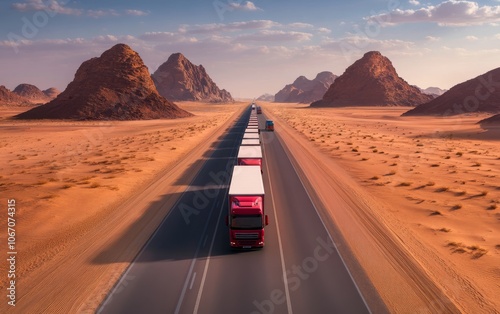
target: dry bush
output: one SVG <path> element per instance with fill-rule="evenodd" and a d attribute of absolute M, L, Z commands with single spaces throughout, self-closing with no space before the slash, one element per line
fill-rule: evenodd
<path fill-rule="evenodd" d="M 447 187 L 442 187 L 438 188 L 434 191 L 437 192 L 444 192 L 449 190 L 449 188 Z"/>
<path fill-rule="evenodd" d="M 88 187 L 92 188 L 96 188 L 101 187 L 101 184 L 100 184 L 96 182 L 93 183 Z"/>

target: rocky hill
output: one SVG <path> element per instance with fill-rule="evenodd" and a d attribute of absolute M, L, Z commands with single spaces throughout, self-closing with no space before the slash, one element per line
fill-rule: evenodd
<path fill-rule="evenodd" d="M 319 73 L 312 81 L 303 76 L 298 77 L 292 84 L 287 85 L 274 96 L 275 102 L 289 102 L 310 103 L 321 99 L 330 86 L 337 77 L 337 76 L 330 72 L 326 71 Z"/>
<path fill-rule="evenodd" d="M 415 106 L 427 102 L 434 97 L 424 94 L 416 87 L 410 85 L 398 75 L 390 60 L 377 51 L 372 51 L 366 53 L 363 57 L 347 68 L 345 72 L 336 79 L 325 94 L 322 100 L 312 103 L 310 107 L 330 107 L 353 106 Z"/>
<path fill-rule="evenodd" d="M 446 116 L 477 112 L 490 113 L 500 113 L 500 67 L 462 83 L 456 85 L 442 95 L 403 114 L 405 116 L 427 115 L 442 116 Z"/>
<path fill-rule="evenodd" d="M 43 91 L 43 93 L 51 99 L 55 99 L 61 92 L 56 88 L 53 87 Z"/>
<path fill-rule="evenodd" d="M 117 44 L 98 57 L 93 58 L 82 63 L 75 75 L 74 79 L 57 98 L 46 104 L 32 109 L 16 117 L 22 119 L 67 119 L 90 120 L 131 120 L 186 117 L 191 115 L 158 94 L 149 72 L 138 53 L 125 44 Z"/>
<path fill-rule="evenodd" d="M 500 128 L 500 114 L 497 114 L 493 116 L 482 120 L 477 123 L 483 127 L 488 127 L 495 126 Z"/>
<path fill-rule="evenodd" d="M 23 97 L 32 103 L 46 103 L 52 99 L 52 98 L 49 97 L 37 87 L 33 85 L 29 84 L 20 84 L 12 91 L 15 93 L 22 97 Z"/>
<path fill-rule="evenodd" d="M 421 93 L 422 92 L 426 94 L 431 95 L 435 97 L 439 96 L 446 92 L 447 90 L 436 87 L 429 87 L 425 89 L 421 89 Z"/>
<path fill-rule="evenodd" d="M 159 93 L 166 98 L 175 101 L 194 101 L 217 102 L 232 102 L 233 99 L 230 93 L 223 89 L 219 89 L 217 85 L 211 79 L 202 65 L 197 66 L 190 62 L 185 56 L 180 53 L 175 53 L 153 73 L 152 77 Z"/>
<path fill-rule="evenodd" d="M 25 98 L 11 91 L 7 88 L 1 84 L 0 89 L 0 105 L 7 106 L 22 106 L 31 105 L 31 102 L 30 102 Z"/>
<path fill-rule="evenodd" d="M 264 94 L 260 96 L 255 100 L 259 101 L 263 101 L 272 102 L 275 100 L 275 96 L 271 94 L 267 93 L 265 94 Z"/>

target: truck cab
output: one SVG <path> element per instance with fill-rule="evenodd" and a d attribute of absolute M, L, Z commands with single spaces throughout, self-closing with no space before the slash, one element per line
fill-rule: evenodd
<path fill-rule="evenodd" d="M 230 246 L 234 248 L 247 248 L 264 247 L 264 228 L 268 223 L 267 215 L 264 215 L 264 201 L 262 196 L 235 196 L 231 198 L 230 210 L 230 214 L 228 218 L 228 224 L 230 231 Z"/>

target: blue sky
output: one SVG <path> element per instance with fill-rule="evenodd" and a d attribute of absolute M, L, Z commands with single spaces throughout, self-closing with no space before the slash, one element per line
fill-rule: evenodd
<path fill-rule="evenodd" d="M 446 88 L 500 66 L 500 0 L 469 1 L 459 0 L 420 1 L 416 0 L 325 1 L 267 0 L 243 1 L 239 0 L 173 1 L 126 1 L 17 0 L 0 2 L 0 84 L 12 89 L 20 83 L 31 83 L 42 89 L 54 86 L 63 90 L 72 79 L 80 64 L 87 59 L 98 56 L 116 43 L 126 43 L 139 53 L 152 73 L 173 53 L 181 52 L 195 64 L 203 64 L 214 81 L 237 97 L 256 97 L 266 92 L 273 94 L 300 75 L 312 78 L 320 71 L 330 71 L 338 75 L 367 51 L 377 50 L 390 59 L 401 77 L 410 83 L 424 88 L 431 86 Z"/>

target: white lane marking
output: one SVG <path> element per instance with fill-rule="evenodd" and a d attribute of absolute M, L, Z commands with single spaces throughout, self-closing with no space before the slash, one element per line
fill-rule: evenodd
<path fill-rule="evenodd" d="M 212 251 L 215 239 L 221 218 L 222 212 L 223 212 L 222 207 L 221 209 L 218 216 L 216 225 L 212 238 L 204 269 L 201 281 L 200 286 L 193 311 L 193 314 L 194 314 L 198 313 L 199 307 L 201 301 L 201 297 L 203 292 L 204 286 L 205 283 L 209 265 L 211 258 Z M 232 149 L 231 155 L 234 155 L 236 152 L 236 150 L 239 146 L 239 144 L 236 144 Z M 227 189 L 223 198 L 223 202 L 227 197 L 228 193 L 228 189 Z M 220 204 L 218 200 L 217 205 Z M 242 142 L 238 142 L 236 143 L 241 143 Z"/>
<path fill-rule="evenodd" d="M 211 255 L 214 243 L 217 232 L 221 218 L 222 212 L 223 212 L 222 208 L 221 208 L 217 221 L 215 229 L 212 238 L 209 250 L 204 269 L 198 293 L 193 312 L 194 314 L 198 313 L 199 305 L 201 300 L 201 296 L 203 291 L 206 278 L 210 261 L 211 257 Z M 227 197 L 227 192 L 226 192 L 224 197 Z"/>
<path fill-rule="evenodd" d="M 146 249 L 156 236 L 172 213 L 174 213 L 175 209 L 179 204 L 181 200 L 184 193 L 188 192 L 191 187 L 191 183 L 183 192 L 170 209 L 170 210 L 167 214 L 162 220 L 156 229 L 143 246 L 117 282 L 116 282 L 114 287 L 106 297 L 104 302 L 99 307 L 96 313 L 101 313 L 112 297 L 116 293 L 118 289 L 122 289 L 123 282 L 127 277 L 133 267 L 145 251 Z M 203 165 L 197 172 L 193 178 L 192 183 L 194 180 L 194 178 L 199 177 L 198 176 L 203 168 Z M 162 203 L 159 210 L 162 210 L 166 203 Z M 213 152 L 211 156 L 214 154 Z"/>
<path fill-rule="evenodd" d="M 180 296 L 174 313 L 177 314 L 179 313 L 182 303 L 184 299 L 188 284 L 196 262 L 198 258 L 198 256 L 201 246 L 201 238 L 200 240 L 193 258 L 192 258 L 189 270 Z M 216 206 L 212 206 L 209 213 L 202 235 L 205 235 L 207 231 L 208 225 L 212 215 L 214 207 Z M 216 198 L 218 196 L 218 192 L 217 194 Z"/>
<path fill-rule="evenodd" d="M 283 277 L 285 290 L 285 294 L 287 303 L 287 312 L 291 314 L 293 313 L 292 308 L 290 294 L 288 286 L 288 282 L 286 272 L 286 268 L 284 258 L 283 248 L 280 234 L 279 225 L 277 214 L 277 210 L 276 208 L 272 191 L 273 190 L 272 185 L 269 174 L 269 168 L 267 162 L 265 162 L 267 175 L 269 184 L 271 197 L 274 211 L 274 215 L 276 224 L 278 241 L 280 254 L 281 264 L 283 272 Z M 268 159 L 266 154 L 266 161 Z"/>
<path fill-rule="evenodd" d="M 347 266 L 347 265 L 336 245 L 318 210 L 311 197 L 300 176 L 290 156 L 287 151 L 286 144 L 284 147 L 282 144 L 283 149 L 289 160 L 307 195 L 317 214 L 322 224 L 337 252 L 339 257 L 342 262 L 352 281 L 365 306 L 369 313 L 373 313 L 369 307 L 360 289 L 356 283 L 352 274 Z M 280 138 L 280 143 L 283 143 Z"/>
<path fill-rule="evenodd" d="M 192 290 L 193 284 L 196 277 L 196 274 L 198 273 L 194 272 L 193 275 L 189 289 Z"/>

